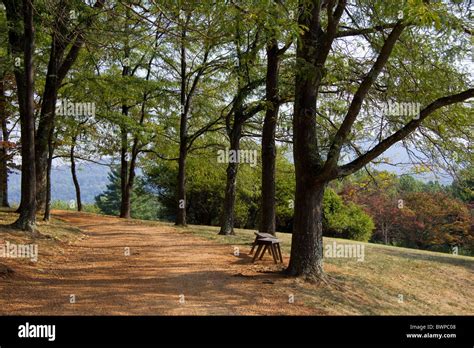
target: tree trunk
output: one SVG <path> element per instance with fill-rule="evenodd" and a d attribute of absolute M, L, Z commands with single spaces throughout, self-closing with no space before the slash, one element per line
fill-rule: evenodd
<path fill-rule="evenodd" d="M 0 140 L 2 143 L 0 146 L 0 207 L 9 207 L 8 194 L 8 150 L 7 146 L 9 139 L 9 133 L 7 127 L 7 119 L 8 117 L 6 108 L 5 87 L 5 75 L 4 73 L 0 81 L 0 116 L 1 130 L 0 134 L 1 138 Z"/>
<path fill-rule="evenodd" d="M 80 186 L 76 172 L 75 152 L 76 140 L 76 136 L 73 136 L 70 151 L 71 173 L 73 181 L 75 187 L 76 195 L 77 210 L 80 212 L 82 211 L 82 206 L 81 193 Z"/>
<path fill-rule="evenodd" d="M 127 181 L 124 194 L 125 200 L 125 210 L 124 218 L 131 218 L 131 194 L 133 189 L 135 176 L 136 161 L 137 161 L 139 151 L 138 150 L 138 138 L 135 138 L 132 148 Z"/>
<path fill-rule="evenodd" d="M 23 2 L 17 2 L 13 0 L 3 0 L 6 10 L 6 15 L 8 23 L 8 38 L 10 54 L 17 60 L 23 60 L 24 52 L 25 33 L 18 29 L 23 27 L 23 14 L 22 12 Z M 24 117 L 25 113 L 26 81 L 23 66 L 18 66 L 15 63 L 14 72 L 17 89 L 17 93 L 19 108 L 20 119 L 21 133 L 22 137 L 25 130 Z M 28 184 L 24 175 L 21 175 L 21 192 L 27 191 Z M 20 213 L 23 209 L 23 194 L 21 194 L 19 207 L 15 212 Z"/>
<path fill-rule="evenodd" d="M 131 152 L 130 162 L 127 161 L 128 143 L 128 130 L 122 125 L 122 138 L 121 161 L 121 194 L 122 192 L 121 210 L 120 217 L 125 218 L 131 218 L 131 196 L 134 184 L 136 163 L 140 151 L 139 148 L 139 140 L 138 136 L 134 136 Z M 143 126 L 146 114 L 145 109 L 147 94 L 145 92 L 141 109 L 141 116 L 139 124 Z M 122 107 L 122 115 L 128 116 L 129 107 L 124 104 Z M 150 77 L 151 67 L 151 61 L 150 59 L 146 80 L 148 81 Z M 127 76 L 129 72 L 129 68 L 126 66 L 123 71 L 123 75 Z"/>
<path fill-rule="evenodd" d="M 50 220 L 51 212 L 51 201 L 52 195 L 51 190 L 52 186 L 51 181 L 51 175 L 53 156 L 54 152 L 53 139 L 54 130 L 51 130 L 51 132 L 48 143 L 48 153 L 47 176 L 47 181 L 46 190 L 47 188 L 46 194 L 45 209 L 43 221 L 48 221 Z"/>
<path fill-rule="evenodd" d="M 36 160 L 37 210 L 43 209 L 46 197 L 46 192 L 48 152 L 48 138 L 50 131 L 54 128 L 56 103 L 57 102 L 58 90 L 63 80 L 72 66 L 75 62 L 84 43 L 84 32 L 80 26 L 76 26 L 73 32 L 68 31 L 68 18 L 70 11 L 70 4 L 66 1 L 61 1 L 55 13 L 56 20 L 53 27 L 52 40 L 44 90 L 37 132 L 36 147 Z M 88 27 L 92 26 L 93 19 L 97 16 L 91 16 L 85 19 L 84 24 Z M 98 10 L 102 8 L 104 4 L 104 0 L 97 0 L 93 7 Z M 70 47 L 68 51 L 66 53 L 66 47 Z"/>
<path fill-rule="evenodd" d="M 1 148 L 0 151 L 0 206 L 3 207 L 10 207 L 8 197 L 8 163 L 7 158 L 8 154 L 6 148 Z"/>
<path fill-rule="evenodd" d="M 124 126 L 122 126 L 121 149 L 121 168 L 120 172 L 121 182 L 121 199 L 120 218 L 130 218 L 131 209 L 130 194 L 128 179 L 128 133 Z M 123 105 L 122 112 L 123 115 L 128 115 L 128 107 L 124 106 Z"/>
<path fill-rule="evenodd" d="M 236 182 L 238 167 L 238 163 L 229 163 L 227 168 L 226 185 L 224 203 L 222 215 L 221 220 L 221 228 L 219 234 L 222 235 L 234 235 L 234 213 L 236 194 Z"/>
<path fill-rule="evenodd" d="M 186 159 L 187 155 L 186 142 L 180 144 L 179 166 L 178 171 L 178 208 L 176 221 L 176 225 L 185 226 L 187 225 L 186 216 Z"/>
<path fill-rule="evenodd" d="M 389 240 L 388 236 L 390 228 L 388 223 L 383 222 L 382 225 L 382 229 L 384 240 L 384 244 L 389 244 Z"/>
<path fill-rule="evenodd" d="M 275 234 L 275 213 L 276 209 L 275 198 L 275 166 L 276 156 L 275 133 L 279 108 L 278 97 L 278 82 L 279 66 L 278 45 L 276 40 L 272 40 L 267 49 L 266 94 L 267 108 L 264 120 L 262 136 L 262 172 L 261 176 L 262 184 L 262 207 L 260 231 L 266 233 Z"/>
<path fill-rule="evenodd" d="M 61 34 L 55 32 L 53 35 L 44 91 L 43 94 L 36 141 L 36 190 L 37 210 L 45 209 L 47 190 L 47 177 L 48 155 L 48 148 L 49 136 L 54 126 L 55 115 L 57 98 L 57 94 L 59 86 L 58 73 L 60 62 L 64 49 L 59 43 L 60 39 L 57 37 Z"/>
<path fill-rule="evenodd" d="M 298 41 L 297 50 L 297 61 L 295 85 L 295 98 L 293 118 L 293 149 L 296 185 L 292 242 L 290 262 L 287 271 L 288 275 L 299 276 L 312 280 L 323 278 L 322 204 L 324 191 L 328 181 L 320 179 L 316 180 L 318 172 L 322 169 L 322 161 L 319 154 L 316 117 L 316 109 L 319 85 L 324 75 L 324 70 L 322 64 L 325 60 L 324 56 L 330 49 L 326 47 L 318 52 L 318 44 L 322 43 L 323 34 L 319 21 L 319 5 L 311 9 L 311 12 L 302 12 L 298 22 L 309 27 Z"/>
<path fill-rule="evenodd" d="M 54 117 L 57 94 L 55 90 L 45 90 L 45 94 L 48 92 L 47 98 L 43 100 L 43 102 L 41 114 L 45 113 L 48 116 L 43 116 L 43 119 L 52 119 L 46 123 L 47 122 L 42 122 L 38 128 L 38 137 L 36 143 L 36 189 L 37 211 L 45 209 L 47 190 L 47 182 L 48 152 L 48 136 L 44 136 L 44 134 L 49 134 L 51 131 L 54 124 Z"/>
<path fill-rule="evenodd" d="M 187 66 L 186 59 L 186 47 L 185 43 L 186 39 L 186 25 L 184 25 L 181 32 L 181 47 L 180 66 L 181 70 L 180 75 L 181 80 L 180 91 L 180 142 L 178 166 L 178 207 L 175 225 L 186 226 L 187 223 L 186 218 L 186 163 L 188 139 L 187 137 L 188 117 L 187 113 L 189 105 L 187 105 L 186 97 L 187 85 L 187 77 L 186 70 Z"/>
<path fill-rule="evenodd" d="M 301 276 L 311 280 L 317 280 L 321 278 L 323 274 L 323 245 L 322 222 L 322 206 L 324 193 L 326 184 L 315 184 L 310 175 L 299 177 L 296 183 L 296 187 L 294 215 L 291 254 L 289 266 L 287 270 L 288 274 L 294 276 Z"/>
<path fill-rule="evenodd" d="M 221 228 L 219 234 L 222 235 L 235 235 L 234 228 L 235 209 L 236 191 L 236 184 L 238 169 L 238 162 L 231 162 L 229 161 L 227 169 L 226 185 L 223 209 L 221 217 Z M 240 142 L 242 130 L 242 124 L 236 121 L 230 136 L 230 151 L 234 150 L 237 154 L 240 148 Z"/>
<path fill-rule="evenodd" d="M 17 85 L 19 90 L 24 85 L 24 101 L 19 97 L 19 103 L 23 103 L 23 112 L 20 112 L 21 124 L 21 128 L 22 148 L 21 152 L 22 156 L 22 207 L 19 218 L 13 225 L 15 227 L 25 231 L 35 232 L 36 218 L 36 195 L 35 138 L 34 105 L 34 69 L 33 65 L 34 43 L 33 8 L 31 0 L 23 0 L 24 41 L 24 75 L 24 83 L 18 81 Z"/>
<path fill-rule="evenodd" d="M 129 168 L 128 167 L 128 129 L 124 123 L 121 127 L 121 167 L 120 171 L 121 185 L 121 195 L 120 218 L 130 218 L 131 212 L 131 208 L 128 172 Z M 130 108 L 125 101 L 122 105 L 122 115 L 124 118 L 128 118 Z M 130 75 L 130 71 L 129 62 L 124 64 L 122 71 L 122 76 L 126 77 Z M 130 50 L 127 42 L 125 49 L 125 59 L 129 60 L 130 54 Z M 126 16 L 129 17 L 129 12 L 127 8 Z M 127 23 L 126 31 L 128 32 L 128 25 Z"/>

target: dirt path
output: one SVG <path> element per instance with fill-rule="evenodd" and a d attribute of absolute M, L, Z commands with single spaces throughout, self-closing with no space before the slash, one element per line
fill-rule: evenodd
<path fill-rule="evenodd" d="M 62 254 L 41 255 L 37 265 L 21 272 L 18 276 L 0 281 L 0 314 L 89 315 L 255 315 L 286 314 L 291 315 L 322 314 L 300 303 L 290 304 L 288 300 L 291 293 L 293 281 L 264 271 L 274 267 L 270 260 L 253 266 L 250 261 L 250 257 L 242 252 L 238 257 L 233 255 L 233 248 L 179 232 L 172 227 L 139 225 L 116 218 L 66 212 L 55 212 L 55 216 L 84 231 L 86 238 L 67 246 Z M 72 294 L 75 298 L 75 303 L 70 303 Z M 130 249 L 130 256 L 124 255 Z"/>

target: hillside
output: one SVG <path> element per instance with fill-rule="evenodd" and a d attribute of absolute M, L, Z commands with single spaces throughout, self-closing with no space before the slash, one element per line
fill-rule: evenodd
<path fill-rule="evenodd" d="M 96 195 L 102 193 L 108 183 L 108 179 L 109 167 L 92 163 L 81 163 L 77 169 L 78 178 L 81 188 L 82 199 L 84 203 L 93 203 Z M 55 200 L 67 201 L 75 199 L 75 190 L 72 179 L 69 165 L 58 165 L 53 167 L 51 176 L 52 180 L 52 199 Z M 20 195 L 20 175 L 16 172 L 9 174 L 9 198 L 11 204 L 18 203 Z"/>

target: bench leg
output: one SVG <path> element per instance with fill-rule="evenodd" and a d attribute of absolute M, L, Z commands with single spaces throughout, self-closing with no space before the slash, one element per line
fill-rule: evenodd
<path fill-rule="evenodd" d="M 278 242 L 277 247 L 280 260 L 281 263 L 283 263 L 283 260 L 281 250 L 280 245 Z"/>
<path fill-rule="evenodd" d="M 257 258 L 263 246 L 262 244 L 259 244 L 252 260 L 252 262 L 256 262 L 255 261 Z"/>
<path fill-rule="evenodd" d="M 250 256 L 252 254 L 254 250 L 256 245 L 257 245 L 257 242 L 258 238 L 256 238 L 252 245 L 252 247 L 249 253 Z"/>
<path fill-rule="evenodd" d="M 260 260 L 262 260 L 263 256 L 264 256 L 265 252 L 268 248 L 268 245 L 265 245 L 262 252 L 261 251 L 261 255 L 259 259 Z"/>
<path fill-rule="evenodd" d="M 270 248 L 273 250 L 272 254 L 275 265 L 276 264 L 278 263 L 277 258 L 277 252 L 275 244 L 271 244 Z"/>
<path fill-rule="evenodd" d="M 249 255 L 253 255 L 252 254 L 256 245 L 254 242 L 252 245 L 251 251 L 250 249 Z"/>

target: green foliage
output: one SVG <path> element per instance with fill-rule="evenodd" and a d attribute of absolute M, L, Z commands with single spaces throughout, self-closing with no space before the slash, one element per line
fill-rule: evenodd
<path fill-rule="evenodd" d="M 458 177 L 454 180 L 450 188 L 450 192 L 451 192 L 453 196 L 463 201 L 468 203 L 470 202 L 474 202 L 474 166 L 470 166 L 470 167 L 463 170 L 458 173 Z"/>
<path fill-rule="evenodd" d="M 195 224 L 218 225 L 225 187 L 225 164 L 217 164 L 215 155 L 211 153 L 204 154 L 198 157 L 188 157 L 187 168 L 188 175 L 186 184 L 187 200 L 187 213 L 188 223 Z M 177 210 L 177 178 L 178 170 L 176 161 L 158 161 L 157 163 L 147 167 L 145 171 L 146 179 L 163 208 L 160 214 L 161 219 L 174 220 Z M 237 194 L 235 222 L 236 227 L 253 227 L 256 222 L 256 216 L 259 203 L 259 171 L 251 167 L 242 165 L 240 169 L 237 184 Z"/>
<path fill-rule="evenodd" d="M 145 183 L 141 177 L 137 177 L 131 195 L 131 217 L 146 220 L 156 220 L 159 216 L 160 206 L 156 198 L 148 192 L 145 186 Z M 118 215 L 120 211 L 121 194 L 120 191 L 120 174 L 117 169 L 113 169 L 109 174 L 109 180 L 110 182 L 107 186 L 106 190 L 95 198 L 96 204 L 102 213 L 109 215 Z"/>
<path fill-rule="evenodd" d="M 294 166 L 283 156 L 277 156 L 276 167 L 277 167 L 276 178 L 276 227 L 277 231 L 286 232 L 292 232 L 293 208 L 294 203 L 295 181 L 295 177 Z"/>
<path fill-rule="evenodd" d="M 189 157 L 187 163 L 187 171 L 192 174 L 187 177 L 187 212 L 188 222 L 192 224 L 218 225 L 225 187 L 225 164 L 209 165 L 216 159 L 210 155 L 202 154 L 198 157 Z M 365 213 L 361 207 L 353 203 L 345 204 L 342 200 L 332 189 L 327 189 L 324 199 L 325 222 L 326 230 L 336 236 L 356 240 L 366 241 L 370 239 L 374 225 L 369 215 Z M 260 217 L 260 204 L 261 195 L 260 188 L 261 174 L 260 170 L 247 166 L 241 165 L 237 182 L 237 193 L 235 223 L 236 227 L 247 228 L 258 228 Z M 161 161 L 148 167 L 145 178 L 152 190 L 158 197 L 162 207 L 160 218 L 170 220 L 174 220 L 177 209 L 177 194 L 176 190 L 177 166 L 175 162 L 165 161 Z M 293 213 L 294 185 L 294 166 L 279 152 L 277 159 L 276 188 L 276 223 L 278 231 L 291 232 Z"/>
<path fill-rule="evenodd" d="M 194 224 L 218 225 L 220 217 L 225 186 L 226 163 L 216 163 L 216 152 L 201 152 L 200 156 L 189 156 L 187 162 L 187 168 L 188 175 L 186 184 L 187 200 L 187 214 L 188 222 Z M 260 189 L 261 181 L 261 172 L 258 167 L 254 168 L 247 165 L 240 165 L 237 183 L 237 196 L 235 212 L 235 227 L 257 228 L 260 220 L 261 193 Z M 162 205 L 160 218 L 170 220 L 174 219 L 177 209 L 177 164 L 173 161 L 159 161 L 147 166 L 145 173 L 147 182 Z M 276 208 L 277 230 L 282 231 L 290 231 L 293 211 L 291 203 L 294 196 L 294 170 L 292 164 L 283 156 L 277 155 L 276 190 Z"/>
<path fill-rule="evenodd" d="M 405 192 L 419 192 L 423 190 L 423 184 L 420 180 L 416 180 L 413 176 L 409 175 L 401 175 L 399 179 L 398 187 L 400 191 Z"/>
<path fill-rule="evenodd" d="M 350 202 L 346 204 L 343 200 L 335 191 L 330 188 L 325 191 L 323 202 L 323 213 L 324 211 L 323 227 L 325 235 L 367 242 L 370 239 L 375 226 L 371 218 L 361 207 L 354 203 Z"/>
<path fill-rule="evenodd" d="M 51 202 L 51 209 L 66 210 L 72 210 L 76 212 L 77 208 L 75 205 L 71 205 L 70 202 L 59 200 L 55 200 Z M 101 213 L 101 211 L 97 205 L 95 204 L 91 204 L 83 203 L 82 206 L 82 210 L 83 212 L 94 213 Z"/>
<path fill-rule="evenodd" d="M 222 173 L 218 174 L 215 170 L 211 170 L 208 166 L 198 166 L 195 159 L 189 158 L 187 162 L 187 170 L 194 173 L 187 178 L 187 211 L 189 223 L 195 223 L 218 224 L 219 212 L 222 196 L 222 188 L 225 183 L 223 179 Z M 146 179 L 150 186 L 157 195 L 159 201 L 163 207 L 160 218 L 170 220 L 174 220 L 177 210 L 177 178 L 178 170 L 176 162 L 164 161 L 160 161 L 146 169 Z"/>

